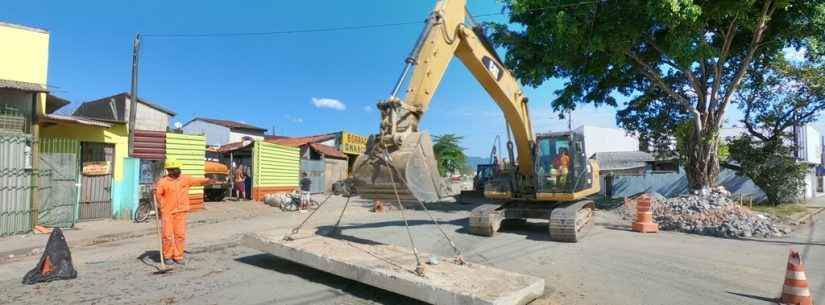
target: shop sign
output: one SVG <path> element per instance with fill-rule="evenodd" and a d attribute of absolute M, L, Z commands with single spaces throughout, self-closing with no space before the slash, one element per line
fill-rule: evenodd
<path fill-rule="evenodd" d="M 91 162 L 84 162 L 82 168 L 82 174 L 86 176 L 97 176 L 108 175 L 110 172 L 110 163 L 107 161 L 95 161 Z"/>
<path fill-rule="evenodd" d="M 347 132 L 342 132 L 341 141 L 340 145 L 339 150 L 347 154 L 353 154 L 357 155 L 363 153 L 366 149 L 368 138 L 364 136 L 354 134 Z"/>

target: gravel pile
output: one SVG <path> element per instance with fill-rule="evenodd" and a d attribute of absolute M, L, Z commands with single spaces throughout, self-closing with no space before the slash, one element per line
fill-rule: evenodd
<path fill-rule="evenodd" d="M 654 196 L 652 205 L 654 221 L 659 224 L 660 229 L 727 238 L 770 237 L 780 237 L 790 232 L 778 222 L 766 216 L 756 213 L 745 207 L 737 205 L 726 192 L 711 192 L 705 195 L 700 194 L 688 195 L 666 199 Z M 625 216 L 631 219 L 635 218 L 635 204 L 631 203 L 625 209 Z"/>

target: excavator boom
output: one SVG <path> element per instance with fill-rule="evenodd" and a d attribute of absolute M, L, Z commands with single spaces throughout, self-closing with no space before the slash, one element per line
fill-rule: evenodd
<path fill-rule="evenodd" d="M 370 137 L 366 153 L 357 159 L 354 166 L 353 177 L 362 198 L 395 200 L 396 193 L 403 200 L 418 199 L 426 203 L 457 194 L 457 190 L 450 190 L 439 175 L 429 134 L 419 130 L 419 124 L 452 58 L 457 56 L 493 99 L 502 111 L 513 136 L 518 153 L 518 171 L 522 180 L 526 180 L 533 176 L 533 162 L 531 150 L 535 140 L 529 115 L 526 98 L 516 80 L 504 66 L 477 26 L 467 24 L 470 17 L 467 13 L 465 0 L 440 0 L 427 19 L 424 29 L 407 59 L 402 73 L 387 99 L 379 102 L 377 106 L 381 113 L 381 120 L 379 133 Z M 398 97 L 401 89 L 406 82 L 403 99 Z"/>

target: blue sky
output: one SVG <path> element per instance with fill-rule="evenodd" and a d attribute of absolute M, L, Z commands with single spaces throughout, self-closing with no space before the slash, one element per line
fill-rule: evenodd
<path fill-rule="evenodd" d="M 275 130 L 276 134 L 298 136 L 345 130 L 365 134 L 377 132 L 379 116 L 373 105 L 387 97 L 423 24 L 346 31 L 247 37 L 191 38 L 146 37 L 143 44 L 139 95 L 177 111 L 175 120 L 184 123 L 196 116 L 236 120 Z M 132 38 L 134 34 L 258 32 L 404 22 L 424 20 L 436 1 L 353 0 L 349 1 L 243 1 L 238 3 L 210 1 L 51 1 L 29 0 L 5 3 L 0 15 L 0 21 L 48 29 L 51 34 L 49 80 L 53 93 L 77 103 L 129 91 Z M 451 64 L 422 122 L 422 127 L 434 134 L 455 133 L 465 137 L 464 145 L 472 156 L 486 156 L 496 135 L 504 136 L 504 121 L 498 108 L 456 58 Z M 562 81 L 551 81 L 539 88 L 525 88 L 537 132 L 567 128 L 550 110 L 549 104 Z M 581 106 L 574 114 L 574 126 L 584 123 L 607 127 L 615 126 L 615 109 Z M 481 14 L 500 12 L 502 6 L 494 0 L 469 0 L 470 13 Z M 491 16 L 480 21 L 505 21 L 506 16 Z"/>

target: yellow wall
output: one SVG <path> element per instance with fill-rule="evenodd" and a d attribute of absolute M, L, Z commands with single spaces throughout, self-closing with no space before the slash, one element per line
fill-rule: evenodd
<path fill-rule="evenodd" d="M 0 79 L 27 82 L 45 85 L 47 82 L 47 77 L 49 42 L 49 36 L 48 32 L 42 30 L 26 28 L 8 24 L 0 23 L 0 42 L 3 42 L 0 51 Z"/>
<path fill-rule="evenodd" d="M 42 138 L 49 138 L 54 137 L 76 139 L 82 142 L 88 142 L 109 143 L 115 145 L 115 154 L 114 158 L 115 162 L 114 173 L 114 180 L 119 182 L 123 177 L 124 159 L 128 157 L 128 142 L 127 129 L 125 124 L 116 124 L 109 128 L 94 127 L 76 124 L 60 124 L 41 128 L 40 132 Z"/>

